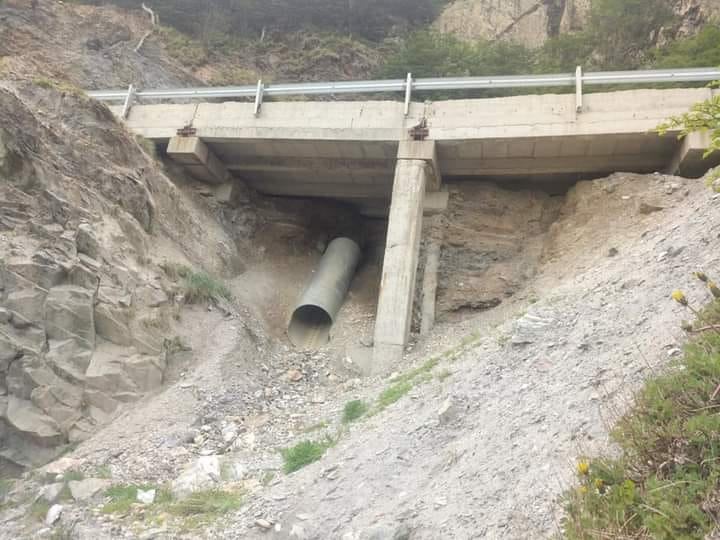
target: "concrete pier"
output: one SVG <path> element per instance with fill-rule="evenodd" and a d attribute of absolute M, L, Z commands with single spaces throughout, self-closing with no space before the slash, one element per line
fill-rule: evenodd
<path fill-rule="evenodd" d="M 408 142 L 403 140 L 400 144 L 393 186 L 379 299 L 374 334 L 373 373 L 384 374 L 390 372 L 395 364 L 401 360 L 409 338 L 421 234 L 425 191 L 427 186 L 439 187 L 440 180 L 436 173 L 435 150 L 435 141 Z"/>
<path fill-rule="evenodd" d="M 229 174 L 225 166 L 214 154 L 210 149 L 199 137 L 193 136 L 176 136 L 171 138 L 168 144 L 167 151 L 168 156 L 175 161 L 180 164 L 193 176 L 200 180 L 213 184 L 220 184 L 225 182 L 228 178 Z"/>

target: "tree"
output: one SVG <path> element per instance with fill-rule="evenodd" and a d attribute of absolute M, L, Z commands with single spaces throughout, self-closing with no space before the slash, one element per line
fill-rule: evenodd
<path fill-rule="evenodd" d="M 658 126 L 657 130 L 660 135 L 665 135 L 668 131 L 680 130 L 679 138 L 683 138 L 694 132 L 701 131 L 708 131 L 710 135 L 710 146 L 705 150 L 704 158 L 716 151 L 720 150 L 720 95 L 716 95 L 709 99 L 693 105 L 687 113 L 672 117 L 666 122 Z"/>
<path fill-rule="evenodd" d="M 596 52 L 601 58 L 607 69 L 623 69 L 636 67 L 641 53 L 656 42 L 659 30 L 673 21 L 673 12 L 669 0 L 593 0 L 588 27 Z"/>

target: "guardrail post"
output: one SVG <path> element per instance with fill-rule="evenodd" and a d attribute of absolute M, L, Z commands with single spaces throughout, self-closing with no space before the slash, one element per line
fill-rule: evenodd
<path fill-rule="evenodd" d="M 260 113 L 263 101 L 263 97 L 264 87 L 262 80 L 258 80 L 256 95 L 255 99 L 254 114 L 257 117 Z"/>
<path fill-rule="evenodd" d="M 577 66 L 575 75 L 576 91 L 576 112 L 580 114 L 583 110 L 583 71 L 582 66 Z"/>
<path fill-rule="evenodd" d="M 412 83 L 413 81 L 411 72 L 407 74 L 405 93 L 404 114 L 406 118 L 409 114 L 410 104 L 411 100 L 412 88 Z"/>
<path fill-rule="evenodd" d="M 135 94 L 136 90 L 133 84 L 130 84 L 128 88 L 127 96 L 126 96 L 123 107 L 121 115 L 121 119 L 127 119 L 131 108 L 135 99 Z"/>

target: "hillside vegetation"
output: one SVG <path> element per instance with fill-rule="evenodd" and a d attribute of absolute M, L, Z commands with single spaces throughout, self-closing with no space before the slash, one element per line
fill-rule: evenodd
<path fill-rule="evenodd" d="M 156 0 L 151 5 L 159 15 L 162 30 L 155 35 L 173 58 L 200 79 L 214 85 L 251 83 L 261 78 L 265 81 L 300 81 L 380 77 L 397 78 L 411 72 L 417 77 L 452 76 L 475 76 L 505 74 L 569 72 L 580 64 L 587 70 L 614 70 L 661 67 L 685 67 L 715 65 L 720 62 L 720 27 L 710 23 L 677 40 L 683 21 L 674 10 L 673 0 L 593 0 L 583 29 L 564 32 L 548 39 L 542 47 L 534 49 L 506 40 L 469 40 L 434 30 L 432 23 L 447 2 L 440 0 L 402 0 L 382 1 L 312 0 L 261 2 L 257 0 L 207 0 L 199 12 L 195 1 Z M 140 0 L 110 0 L 113 4 L 135 11 L 140 11 Z"/>

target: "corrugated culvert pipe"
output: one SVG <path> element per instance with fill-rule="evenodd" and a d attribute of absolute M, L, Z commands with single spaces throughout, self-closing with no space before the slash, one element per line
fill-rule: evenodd
<path fill-rule="evenodd" d="M 349 238 L 341 237 L 330 242 L 313 277 L 292 314 L 288 329 L 288 338 L 299 349 L 313 349 L 321 347 L 329 341 L 332 324 L 343 303 L 360 259 L 361 251 L 357 243 Z"/>

